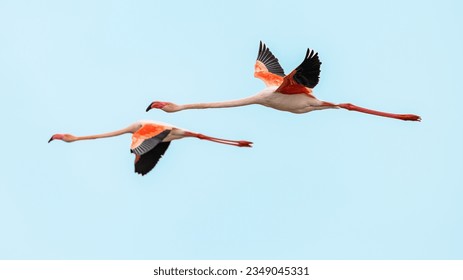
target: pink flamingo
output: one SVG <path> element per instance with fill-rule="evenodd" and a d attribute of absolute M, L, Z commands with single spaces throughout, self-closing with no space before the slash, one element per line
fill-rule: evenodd
<path fill-rule="evenodd" d="M 255 95 L 242 99 L 222 102 L 202 103 L 178 105 L 170 102 L 153 101 L 146 110 L 154 109 L 160 109 L 166 112 L 174 112 L 191 109 L 222 108 L 244 106 L 253 104 L 257 104 L 292 113 L 307 113 L 315 110 L 330 109 L 337 109 L 341 108 L 354 111 L 385 117 L 409 121 L 421 121 L 420 116 L 409 114 L 396 114 L 372 110 L 364 108 L 348 103 L 337 104 L 320 100 L 315 97 L 312 93 L 314 88 L 319 82 L 320 67 L 321 63 L 317 53 L 310 49 L 308 49 L 303 62 L 289 74 L 285 75 L 283 70 L 278 61 L 278 60 L 266 46 L 261 41 L 255 66 L 254 77 L 259 78 L 265 83 L 266 87 Z"/>
<path fill-rule="evenodd" d="M 238 141 L 216 138 L 178 128 L 171 125 L 158 122 L 148 121 L 139 121 L 126 128 L 108 133 L 85 136 L 76 136 L 69 134 L 55 134 L 49 139 L 48 143 L 54 140 L 61 140 L 66 142 L 70 142 L 118 136 L 127 133 L 132 133 L 132 142 L 130 151 L 135 154 L 135 172 L 139 174 L 144 175 L 151 171 L 155 166 L 159 160 L 164 154 L 169 146 L 171 141 L 188 137 L 194 137 L 202 140 L 206 140 L 219 143 L 241 147 L 252 147 L 252 142 L 242 140 Z"/>

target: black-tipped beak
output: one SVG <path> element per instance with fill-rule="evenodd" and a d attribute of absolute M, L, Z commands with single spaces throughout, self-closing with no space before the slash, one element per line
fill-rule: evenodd
<path fill-rule="evenodd" d="M 151 104 L 147 107 L 146 112 L 147 112 L 152 109 L 151 105 L 152 107 L 152 103 L 149 103 Z"/>
<path fill-rule="evenodd" d="M 48 140 L 48 144 L 49 143 L 54 140 L 53 137 L 53 136 Z"/>

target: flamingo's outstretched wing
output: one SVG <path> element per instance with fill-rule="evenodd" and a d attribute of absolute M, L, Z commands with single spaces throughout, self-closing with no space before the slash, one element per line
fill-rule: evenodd
<path fill-rule="evenodd" d="M 265 44 L 261 41 L 260 43 L 258 55 L 255 65 L 254 77 L 261 79 L 267 86 L 279 86 L 283 81 L 283 77 L 285 76 L 284 71 L 279 63 L 277 58 L 276 58 Z"/>
<path fill-rule="evenodd" d="M 299 66 L 284 78 L 284 80 L 280 86 L 276 91 L 280 93 L 286 94 L 305 93 L 310 94 L 313 88 L 318 84 L 319 80 L 321 62 L 320 61 L 318 55 L 314 50 L 308 49 L 304 60 Z"/>
<path fill-rule="evenodd" d="M 171 142 L 170 141 L 168 142 L 160 142 L 152 149 L 146 153 L 140 156 L 136 154 L 135 168 L 135 172 L 139 174 L 144 175 L 146 174 L 153 169 L 158 162 L 159 160 L 164 154 L 169 146 Z"/>
<path fill-rule="evenodd" d="M 148 125 L 145 125 L 132 135 L 132 145 L 130 151 L 136 155 L 135 162 L 135 172 L 139 174 L 144 175 L 153 169 L 158 162 L 161 157 L 163 156 L 170 144 L 170 142 L 162 142 L 169 134 L 172 130 L 162 130 L 160 127 Z"/>

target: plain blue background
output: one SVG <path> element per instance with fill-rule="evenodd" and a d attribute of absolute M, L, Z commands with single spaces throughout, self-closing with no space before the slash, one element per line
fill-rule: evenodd
<path fill-rule="evenodd" d="M 205 1 L 15 1 L 1 0 L 0 5 L 0 77 L 2 136 L 0 191 L 0 259 L 461 259 L 463 255 L 463 143 L 461 86 L 463 57 L 463 6 L 460 1 Z M 314 93 L 319 99 L 335 102 L 348 102 L 383 111 L 420 114 L 422 123 L 405 122 L 341 110 L 330 110 L 297 115 L 256 106 L 227 109 L 188 111 L 171 114 L 156 110 L 146 113 L 145 109 L 153 99 L 181 103 L 217 101 L 246 97 L 262 89 L 264 84 L 252 75 L 260 39 L 264 41 L 278 58 L 287 73 L 300 63 L 308 47 L 318 50 L 322 63 L 321 80 Z M 244 149 L 191 139 L 174 142 L 153 172 L 144 177 L 133 173 L 133 155 L 129 154 L 130 136 L 74 143 L 46 142 L 53 133 L 92 134 L 120 129 L 140 119 L 158 120 L 217 137 L 252 140 L 256 145 L 251 149 Z"/>

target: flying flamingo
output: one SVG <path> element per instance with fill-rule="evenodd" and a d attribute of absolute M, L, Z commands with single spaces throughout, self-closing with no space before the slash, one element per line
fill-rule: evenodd
<path fill-rule="evenodd" d="M 138 121 L 123 129 L 107 133 L 85 136 L 76 136 L 69 134 L 55 134 L 49 139 L 48 143 L 54 140 L 61 140 L 66 142 L 70 142 L 118 136 L 127 133 L 132 133 L 132 142 L 130 151 L 135 154 L 135 172 L 139 174 L 144 175 L 151 171 L 155 166 L 159 160 L 164 154 L 169 146 L 171 141 L 188 137 L 194 137 L 202 140 L 206 140 L 219 143 L 241 147 L 251 147 L 252 142 L 242 140 L 242 141 L 229 140 L 212 137 L 178 128 L 171 125 L 158 122 L 148 121 Z"/>
<path fill-rule="evenodd" d="M 372 110 L 364 108 L 348 103 L 337 104 L 320 100 L 315 97 L 312 93 L 313 88 L 318 84 L 321 64 L 317 53 L 310 49 L 308 49 L 303 62 L 289 74 L 285 75 L 283 70 L 278 61 L 278 60 L 266 46 L 261 41 L 257 59 L 254 69 L 254 77 L 259 78 L 265 83 L 266 87 L 255 95 L 242 99 L 222 102 L 202 103 L 179 105 L 169 102 L 164 102 L 156 101 L 151 103 L 145 111 L 155 108 L 168 112 L 174 112 L 191 109 L 222 108 L 244 106 L 254 104 L 258 104 L 280 110 L 298 114 L 310 112 L 315 110 L 330 109 L 337 109 L 341 108 L 384 117 L 410 121 L 421 121 L 420 116 L 409 114 L 396 114 Z"/>

